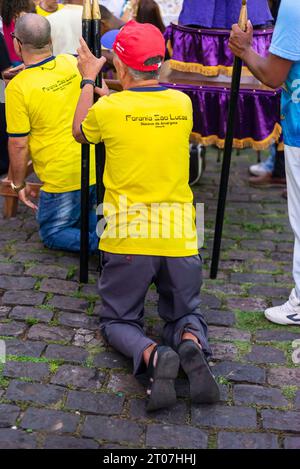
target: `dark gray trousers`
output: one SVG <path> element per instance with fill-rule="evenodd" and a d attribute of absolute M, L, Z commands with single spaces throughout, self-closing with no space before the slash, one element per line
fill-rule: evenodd
<path fill-rule="evenodd" d="M 199 310 L 200 298 L 200 290 L 202 282 L 202 263 L 199 256 L 179 257 L 166 257 L 142 255 L 126 255 L 103 252 L 103 270 L 99 282 L 99 289 L 103 304 L 100 318 L 101 330 L 110 345 L 127 357 L 133 358 L 134 366 L 134 375 L 142 372 L 144 367 L 143 356 L 143 351 L 154 342 L 146 336 L 143 330 L 144 304 L 146 294 L 150 285 L 155 284 L 159 295 L 158 310 L 159 315 L 165 322 L 163 333 L 163 342 L 176 350 L 181 341 L 183 332 L 192 332 L 199 340 L 205 354 L 209 357 L 211 353 L 207 337 L 207 326 L 204 319 Z"/>

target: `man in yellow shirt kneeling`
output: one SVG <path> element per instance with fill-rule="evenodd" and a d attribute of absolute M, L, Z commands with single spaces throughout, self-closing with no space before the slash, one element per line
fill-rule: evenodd
<path fill-rule="evenodd" d="M 74 251 L 80 251 L 80 198 L 81 176 L 81 145 L 74 140 L 72 133 L 72 123 L 77 101 L 80 94 L 81 77 L 77 67 L 77 59 L 71 55 L 65 54 L 54 57 L 52 54 L 50 25 L 46 18 L 35 14 L 27 14 L 17 20 L 14 35 L 14 44 L 16 52 L 25 64 L 25 69 L 12 79 L 6 89 L 6 109 L 7 131 L 9 138 L 9 154 L 12 173 L 12 188 L 18 193 L 19 199 L 29 207 L 37 211 L 41 240 L 50 248 Z M 95 162 L 94 153 L 91 152 L 90 196 L 90 252 L 97 251 L 98 239 L 96 232 L 96 219 Z M 32 160 L 35 172 L 43 184 L 41 189 L 38 209 L 30 199 L 25 182 L 26 173 L 29 156 Z"/>
<path fill-rule="evenodd" d="M 207 336 L 207 326 L 199 309 L 202 265 L 198 252 L 193 196 L 188 184 L 189 174 L 189 138 L 193 122 L 191 101 L 185 94 L 159 86 L 158 76 L 165 52 L 164 38 L 159 30 L 152 25 L 130 21 L 119 31 L 114 44 L 114 63 L 124 91 L 110 95 L 104 86 L 100 91 L 101 98 L 93 105 L 95 80 L 105 60 L 94 58 L 83 40 L 79 49 L 78 67 L 83 78 L 83 86 L 73 123 L 73 134 L 78 142 L 96 144 L 103 141 L 106 148 L 106 161 L 104 175 L 105 193 L 103 211 L 107 225 L 101 237 L 100 248 L 103 253 L 103 271 L 99 281 L 99 289 L 103 304 L 100 318 L 102 331 L 110 344 L 126 356 L 133 358 L 135 375 L 147 369 L 149 374 L 148 411 L 171 406 L 176 402 L 175 382 L 180 364 L 188 376 L 192 401 L 203 403 L 214 402 L 219 399 L 219 389 L 206 360 L 211 354 Z M 143 328 L 144 300 L 149 287 L 154 282 L 159 294 L 158 312 L 165 322 L 163 338 L 166 345 L 160 346 L 153 340 L 145 335 Z M 98 224 L 99 235 L 102 230 Z"/>

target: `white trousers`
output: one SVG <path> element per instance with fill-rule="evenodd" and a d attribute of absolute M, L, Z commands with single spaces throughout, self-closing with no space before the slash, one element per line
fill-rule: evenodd
<path fill-rule="evenodd" d="M 297 296 L 300 299 L 300 147 L 293 147 L 285 145 L 285 153 L 286 173 L 288 197 L 288 202 L 289 220 L 295 236 L 293 267 L 293 274 Z"/>

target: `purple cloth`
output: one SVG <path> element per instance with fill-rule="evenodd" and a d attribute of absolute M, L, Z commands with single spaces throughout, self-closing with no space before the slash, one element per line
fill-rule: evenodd
<path fill-rule="evenodd" d="M 233 65 L 234 57 L 228 46 L 229 36 L 229 32 L 222 30 L 201 30 L 193 28 L 171 24 L 165 31 L 165 36 L 166 42 L 170 39 L 170 44 L 173 50 L 172 60 L 187 63 L 193 63 L 200 64 L 204 66 L 221 66 L 229 67 Z M 270 46 L 272 38 L 273 29 L 257 30 L 254 32 L 253 45 L 254 50 L 262 56 L 266 56 Z"/>
<path fill-rule="evenodd" d="M 280 123 L 280 98 L 281 94 L 280 90 L 273 91 L 240 89 L 236 122 L 235 127 L 234 138 L 240 140 L 253 139 L 241 145 L 234 145 L 238 147 L 251 146 L 258 150 L 264 140 L 268 139 L 274 131 L 275 126 Z M 230 94 L 230 89 L 216 86 L 205 86 L 187 85 L 163 83 L 164 86 L 184 92 L 190 97 L 193 105 L 194 121 L 194 126 L 193 131 L 203 137 L 208 137 L 217 136 L 216 140 L 225 140 L 228 113 Z M 211 144 L 220 142 L 205 142 L 203 139 L 203 143 Z M 272 142 L 266 142 L 265 148 Z M 259 142 L 258 146 L 253 142 Z"/>
<path fill-rule="evenodd" d="M 183 7 L 179 19 L 179 23 L 183 25 L 196 25 L 207 28 L 218 28 L 231 29 L 231 25 L 238 22 L 241 6 L 241 0 L 184 0 Z M 254 26 L 265 25 L 273 20 L 267 0 L 248 0 L 248 16 Z"/>

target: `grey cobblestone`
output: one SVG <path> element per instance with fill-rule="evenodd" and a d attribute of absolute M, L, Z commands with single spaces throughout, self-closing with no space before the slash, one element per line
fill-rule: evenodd
<path fill-rule="evenodd" d="M 33 402 L 38 404 L 42 404 L 49 405 L 54 404 L 63 399 L 65 391 L 61 388 L 57 386 L 50 385 L 46 385 L 35 383 L 31 383 L 19 381 L 11 381 L 6 393 L 5 397 L 9 400 L 14 401 L 26 401 Z"/>
<path fill-rule="evenodd" d="M 218 449 L 278 449 L 279 447 L 276 435 L 269 434 L 255 433 L 247 433 L 225 432 L 220 432 L 218 436 Z"/>
<path fill-rule="evenodd" d="M 122 408 L 124 403 L 124 397 L 121 397 L 110 394 L 100 393 L 95 393 L 76 391 L 70 391 L 67 398 L 66 407 L 67 408 L 95 414 L 110 415 L 118 415 L 122 412 Z"/>
<path fill-rule="evenodd" d="M 77 366 L 65 365 L 61 365 L 58 370 L 51 380 L 51 384 L 56 384 L 64 386 L 73 386 L 78 388 L 87 389 L 99 389 L 105 377 L 105 374 L 97 372 L 95 369 L 86 368 Z"/>
<path fill-rule="evenodd" d="M 3 372 L 3 376 L 11 378 L 28 378 L 33 380 L 38 381 L 45 379 L 50 373 L 48 365 L 49 364 L 43 363 L 19 362 L 11 361 L 5 364 Z"/>
<path fill-rule="evenodd" d="M 262 413 L 263 428 L 267 429 L 271 429 L 283 431 L 289 431 L 300 432 L 300 412 L 285 411 L 277 410 L 263 410 Z"/>
<path fill-rule="evenodd" d="M 89 354 L 86 350 L 79 347 L 71 346 L 66 346 L 55 344 L 48 345 L 45 353 L 45 357 L 49 359 L 62 360 L 66 362 L 78 363 L 83 364 L 87 359 Z"/>
<path fill-rule="evenodd" d="M 157 448 L 168 448 L 203 449 L 207 447 L 208 437 L 206 432 L 190 426 L 152 424 L 148 426 L 146 436 L 146 446 Z"/>
<path fill-rule="evenodd" d="M 280 390 L 275 388 L 266 388 L 261 386 L 239 385 L 235 385 L 234 388 L 233 399 L 236 404 L 250 404 L 263 405 L 275 407 L 283 407 L 288 405 L 288 401 L 283 396 Z"/>
<path fill-rule="evenodd" d="M 79 422 L 79 416 L 69 413 L 54 410 L 29 408 L 25 413 L 23 418 L 19 426 L 24 429 L 39 430 L 43 430 L 52 433 L 71 433 L 75 432 Z"/>
<path fill-rule="evenodd" d="M 82 431 L 83 436 L 97 439 L 98 440 L 105 440 L 110 442 L 123 443 L 128 443 L 132 445 L 137 445 L 141 444 L 143 431 L 143 426 L 132 422 L 115 418 L 110 418 L 102 416 L 87 416 Z"/>
<path fill-rule="evenodd" d="M 208 405 L 204 405 L 200 406 L 192 406 L 192 424 L 201 426 L 217 428 L 224 428 L 228 429 L 232 428 L 241 429 L 255 429 L 257 425 L 256 420 L 256 413 L 255 409 L 238 406 Z"/>
<path fill-rule="evenodd" d="M 5 429 L 0 429 L 0 449 L 36 449 L 36 438 L 35 436 L 19 430 Z"/>
<path fill-rule="evenodd" d="M 15 306 L 9 315 L 9 318 L 17 320 L 25 320 L 31 318 L 38 320 L 40 322 L 50 322 L 53 317 L 53 313 L 54 312 L 43 309 L 23 306 Z"/>
<path fill-rule="evenodd" d="M 29 290 L 27 291 L 22 291 L 18 292 L 14 291 L 8 291 L 4 293 L 2 300 L 2 305 L 19 305 L 30 306 L 41 305 L 44 301 L 46 294 Z"/>

